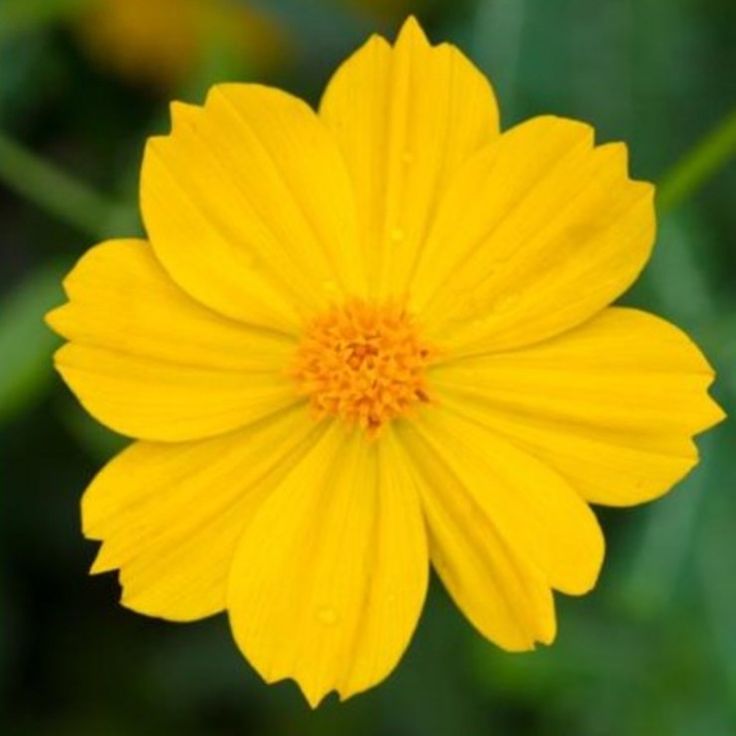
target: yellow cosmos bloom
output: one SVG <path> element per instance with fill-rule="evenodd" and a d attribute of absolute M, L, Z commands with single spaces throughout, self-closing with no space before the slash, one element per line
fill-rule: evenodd
<path fill-rule="evenodd" d="M 394 46 L 376 36 L 342 65 L 329 84 L 318 113 L 285 92 L 256 85 L 216 85 L 203 107 L 174 104 L 172 134 L 149 141 L 142 170 L 141 203 L 149 239 L 108 241 L 87 252 L 65 281 L 69 302 L 49 315 L 50 324 L 69 341 L 56 355 L 58 370 L 89 412 L 112 429 L 137 439 L 96 476 L 82 502 L 84 534 L 103 543 L 92 572 L 119 569 L 124 605 L 141 613 L 184 622 L 226 610 L 243 655 L 268 682 L 293 677 L 313 706 L 334 688 L 344 698 L 374 685 L 390 673 L 410 640 L 424 601 L 430 562 L 461 609 L 479 632 L 508 651 L 527 650 L 556 636 L 552 589 L 576 596 L 592 589 L 601 565 L 605 543 L 589 502 L 622 507 L 662 495 L 698 461 L 692 437 L 724 416 L 706 392 L 714 374 L 698 348 L 677 327 L 642 311 L 608 305 L 632 283 L 650 255 L 655 229 L 651 184 L 630 180 L 623 144 L 594 145 L 590 126 L 559 117 L 537 117 L 500 134 L 496 104 L 489 83 L 455 47 L 430 45 L 415 20 L 408 20 Z"/>
<path fill-rule="evenodd" d="M 178 84 L 191 73 L 201 61 L 209 43 L 224 43 L 237 56 L 258 68 L 271 65 L 280 54 L 283 40 L 276 24 L 258 10 L 233 0 L 88 0 L 89 6 L 80 17 L 78 28 L 82 40 L 99 63 L 130 79 L 166 85 Z"/>

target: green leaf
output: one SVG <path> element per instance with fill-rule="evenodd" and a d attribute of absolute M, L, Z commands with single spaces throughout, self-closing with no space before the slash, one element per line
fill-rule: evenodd
<path fill-rule="evenodd" d="M 52 373 L 52 353 L 60 341 L 43 322 L 44 315 L 49 309 L 63 301 L 61 282 L 63 275 L 68 269 L 68 264 L 54 263 L 49 264 L 34 272 L 7 297 L 0 306 L 0 423 L 4 423 L 38 398 L 48 386 Z"/>
<path fill-rule="evenodd" d="M 95 237 L 105 236 L 108 223 L 117 215 L 120 205 L 113 205 L 95 191 L 15 141 L 0 131 L 0 181 L 19 195 L 33 202 L 43 210 Z"/>
<path fill-rule="evenodd" d="M 658 208 L 661 214 L 675 208 L 692 196 L 711 178 L 715 175 L 736 156 L 736 110 L 733 110 L 710 132 L 703 137 L 662 179 L 658 188 Z"/>

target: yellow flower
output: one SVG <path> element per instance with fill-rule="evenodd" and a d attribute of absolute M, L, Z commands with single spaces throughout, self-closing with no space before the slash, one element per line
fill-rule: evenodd
<path fill-rule="evenodd" d="M 552 589 L 577 596 L 593 588 L 603 558 L 604 540 L 589 503 L 624 507 L 661 496 L 698 462 L 692 438 L 724 416 L 706 392 L 714 374 L 697 347 L 675 326 L 639 310 L 609 306 L 634 280 L 649 257 L 655 229 L 651 184 L 629 180 L 623 144 L 594 145 L 590 126 L 554 116 L 537 117 L 500 134 L 494 94 L 485 78 L 451 45 L 430 46 L 415 20 L 408 20 L 394 46 L 375 36 L 336 72 L 317 112 L 283 91 L 256 85 L 216 85 L 203 107 L 173 104 L 173 133 L 149 141 L 143 165 L 140 199 L 149 239 L 108 241 L 88 251 L 64 282 L 69 301 L 48 319 L 69 342 L 57 352 L 56 366 L 88 411 L 112 429 L 138 439 L 95 477 L 82 502 L 84 534 L 103 543 L 92 572 L 120 569 L 124 605 L 141 613 L 184 622 L 225 611 L 243 655 L 268 682 L 293 677 L 313 706 L 334 688 L 344 698 L 375 685 L 393 669 L 410 640 L 425 598 L 430 562 L 465 615 L 482 634 L 508 651 L 527 650 L 556 636 Z"/>
<path fill-rule="evenodd" d="M 169 86 L 180 82 L 193 72 L 201 61 L 209 44 L 225 45 L 236 57 L 257 68 L 271 65 L 280 54 L 283 40 L 276 24 L 258 10 L 231 0 L 88 0 L 89 5 L 81 16 L 78 28 L 82 40 L 99 63 L 130 79 Z"/>

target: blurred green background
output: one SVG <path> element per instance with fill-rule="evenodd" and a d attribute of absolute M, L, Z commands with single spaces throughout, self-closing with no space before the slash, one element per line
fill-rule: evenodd
<path fill-rule="evenodd" d="M 139 233 L 135 186 L 145 137 L 166 130 L 169 99 L 201 101 L 208 84 L 224 80 L 257 80 L 284 87 L 316 103 L 331 70 L 373 30 L 393 35 L 406 11 L 417 14 L 434 40 L 454 40 L 490 75 L 498 91 L 505 128 L 528 116 L 554 112 L 594 123 L 600 140 L 628 140 L 633 174 L 660 183 L 660 234 L 655 257 L 643 279 L 625 300 L 674 319 L 700 342 L 720 374 L 714 393 L 729 413 L 736 413 L 736 168 L 736 2 L 729 0 L 277 0 L 241 3 L 189 0 L 0 0 L 0 476 L 2 511 L 0 660 L 3 734 L 156 734 L 368 734 L 412 736 L 468 734 L 590 736 L 733 736 L 736 732 L 736 464 L 734 427 L 727 421 L 700 442 L 703 462 L 672 494 L 650 506 L 601 513 L 610 548 L 600 584 L 586 599 L 558 599 L 559 637 L 553 647 L 522 655 L 508 655 L 476 636 L 435 583 L 411 650 L 387 682 L 341 706 L 333 698 L 313 713 L 291 684 L 265 687 L 236 651 L 223 616 L 184 626 L 137 616 L 118 606 L 115 576 L 87 577 L 95 546 L 81 538 L 78 499 L 95 470 L 124 443 L 89 420 L 52 372 L 50 358 L 57 341 L 41 323 L 42 313 L 61 301 L 60 277 L 86 248 L 104 237 Z"/>

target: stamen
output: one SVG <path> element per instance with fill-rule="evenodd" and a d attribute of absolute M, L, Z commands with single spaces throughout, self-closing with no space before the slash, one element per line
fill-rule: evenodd
<path fill-rule="evenodd" d="M 406 414 L 418 402 L 430 402 L 425 372 L 435 352 L 420 339 L 415 322 L 403 307 L 395 305 L 377 305 L 355 300 L 341 307 L 334 308 L 310 322 L 297 350 L 291 374 L 297 382 L 301 393 L 310 397 L 310 403 L 317 418 L 331 415 L 360 426 L 375 435 L 390 420 Z"/>

